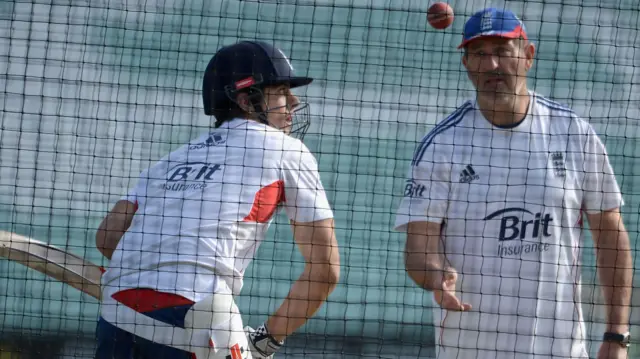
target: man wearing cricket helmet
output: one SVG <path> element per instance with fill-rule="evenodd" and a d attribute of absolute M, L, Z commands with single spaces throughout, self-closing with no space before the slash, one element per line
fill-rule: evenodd
<path fill-rule="evenodd" d="M 96 237 L 97 246 L 111 262 L 103 278 L 103 298 L 97 334 L 99 342 L 96 358 L 141 358 L 169 356 L 173 358 L 270 358 L 282 347 L 286 338 L 304 324 L 323 304 L 338 282 L 340 262 L 332 211 L 320 179 L 316 159 L 296 136 L 302 136 L 309 125 L 308 105 L 301 102 L 290 90 L 311 83 L 312 78 L 296 76 L 290 62 L 281 50 L 263 42 L 244 41 L 221 48 L 211 59 L 204 74 L 202 94 L 205 114 L 215 116 L 215 128 L 172 152 L 142 173 L 136 186 L 116 204 L 101 224 Z M 244 274 L 266 233 L 276 211 L 284 209 L 291 223 L 294 238 L 306 263 L 303 271 L 276 312 L 255 330 L 249 327 L 243 328 L 243 323 L 233 297 L 239 294 L 243 286 Z"/>

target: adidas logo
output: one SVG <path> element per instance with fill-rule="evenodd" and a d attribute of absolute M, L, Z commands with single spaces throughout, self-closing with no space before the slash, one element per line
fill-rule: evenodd
<path fill-rule="evenodd" d="M 462 183 L 469 183 L 475 180 L 479 180 L 479 175 L 476 174 L 471 165 L 467 165 L 466 168 L 461 171 L 460 176 L 459 182 Z"/>

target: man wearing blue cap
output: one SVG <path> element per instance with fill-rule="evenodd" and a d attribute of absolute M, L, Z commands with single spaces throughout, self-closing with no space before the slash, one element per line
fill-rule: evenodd
<path fill-rule="evenodd" d="M 215 116 L 215 128 L 172 152 L 142 173 L 135 187 L 117 203 L 100 225 L 96 237 L 97 247 L 111 261 L 102 279 L 103 294 L 97 332 L 98 342 L 96 359 L 228 359 L 271 358 L 284 343 L 284 339 L 304 324 L 321 306 L 335 287 L 339 277 L 339 257 L 332 212 L 319 175 L 316 159 L 295 135 L 303 135 L 309 123 L 306 104 L 301 103 L 290 89 L 310 84 L 312 78 L 296 76 L 289 60 L 281 50 L 263 42 L 245 41 L 221 48 L 210 61 L 204 73 L 202 93 L 205 114 Z M 265 236 L 277 209 L 284 209 L 291 223 L 294 238 L 306 263 L 302 273 L 277 311 L 256 329 L 245 327 L 233 297 L 242 290 L 244 274 Z"/>
<path fill-rule="evenodd" d="M 475 99 L 467 101 L 424 137 L 415 151 L 402 200 L 397 213 L 395 228 L 407 232 L 405 263 L 409 276 L 419 285 L 432 292 L 439 306 L 434 309 L 437 359 L 588 358 L 584 317 L 578 301 L 581 294 L 579 274 L 580 250 L 583 245 L 583 215 L 588 220 L 596 248 L 599 276 L 607 306 L 607 326 L 597 358 L 626 358 L 629 341 L 629 324 L 632 270 L 629 238 L 619 211 L 624 202 L 605 148 L 592 126 L 571 110 L 527 88 L 526 76 L 533 63 L 535 48 L 529 39 L 524 25 L 511 11 L 489 8 L 474 14 L 465 24 L 463 40 L 459 47 L 464 50 L 462 62 L 476 91 Z"/>

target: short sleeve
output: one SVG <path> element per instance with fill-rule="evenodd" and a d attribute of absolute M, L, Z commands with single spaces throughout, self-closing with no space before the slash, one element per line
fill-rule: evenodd
<path fill-rule="evenodd" d="M 449 204 L 450 180 L 450 164 L 445 160 L 445 156 L 437 150 L 437 146 L 432 144 L 424 149 L 418 148 L 406 176 L 402 189 L 402 198 L 396 213 L 395 225 L 394 229 L 398 231 L 406 231 L 408 223 L 413 222 L 426 221 L 430 222 L 441 223 L 446 216 Z"/>
<path fill-rule="evenodd" d="M 584 157 L 584 162 L 583 208 L 586 212 L 592 214 L 623 206 L 624 202 L 620 188 L 609 160 L 606 148 L 593 129 L 589 125 L 589 130 L 587 134 L 583 153 Z"/>
<path fill-rule="evenodd" d="M 135 204 L 139 204 L 140 196 L 142 196 L 146 193 L 146 189 L 148 181 L 148 169 L 142 172 L 139 176 L 135 186 L 129 189 L 127 193 L 120 198 L 120 200 L 125 200 Z"/>
<path fill-rule="evenodd" d="M 328 201 L 318 170 L 317 161 L 304 144 L 300 143 L 302 146 L 294 150 L 288 150 L 283 162 L 282 170 L 285 192 L 285 198 L 284 207 L 289 219 L 298 222 L 310 222 L 333 218 L 333 212 Z"/>
<path fill-rule="evenodd" d="M 119 199 L 128 201 L 132 203 L 137 203 L 137 200 L 136 187 L 130 188 L 128 192 Z"/>

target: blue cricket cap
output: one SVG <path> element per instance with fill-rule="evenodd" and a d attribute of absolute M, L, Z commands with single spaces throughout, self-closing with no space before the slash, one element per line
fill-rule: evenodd
<path fill-rule="evenodd" d="M 484 37 L 498 37 L 515 39 L 516 38 L 522 38 L 527 39 L 526 29 L 522 21 L 511 11 L 494 8 L 486 8 L 475 13 L 465 24 L 463 34 L 463 41 L 457 48 L 461 48 L 465 46 L 470 42 L 476 39 Z"/>

